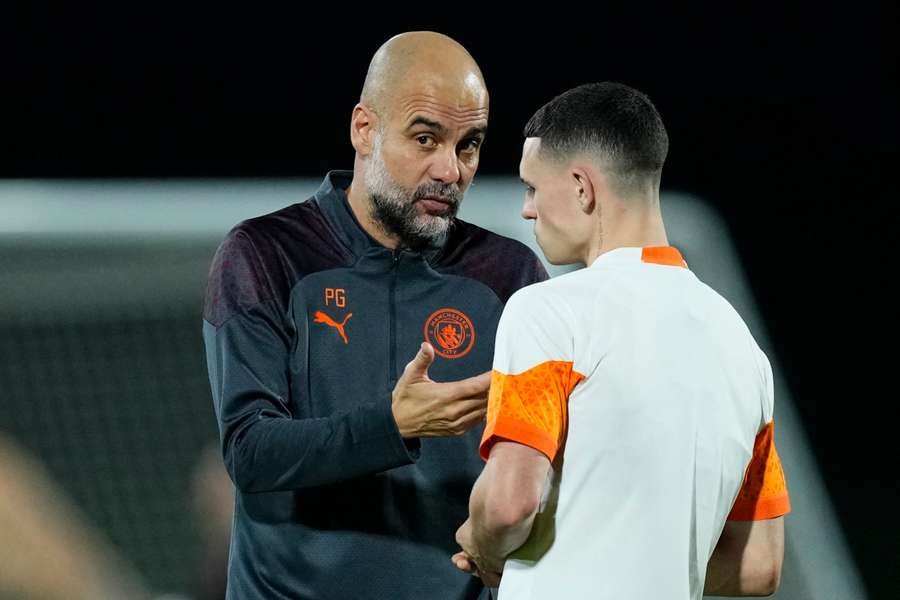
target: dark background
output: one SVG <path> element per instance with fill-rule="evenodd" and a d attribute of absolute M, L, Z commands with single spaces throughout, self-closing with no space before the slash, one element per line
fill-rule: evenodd
<path fill-rule="evenodd" d="M 500 8 L 472 2 L 430 6 L 391 3 L 272 9 L 259 5 L 177 6 L 94 3 L 6 12 L 0 27 L 0 178 L 68 178 L 321 176 L 327 169 L 352 167 L 348 122 L 372 53 L 392 34 L 409 29 L 434 29 L 457 38 L 480 63 L 490 89 L 492 113 L 480 174 L 516 174 L 524 122 L 540 105 L 567 88 L 590 80 L 620 80 L 647 92 L 660 110 L 670 135 L 670 153 L 663 179 L 663 189 L 694 193 L 713 202 L 729 224 L 856 561 L 872 597 L 891 597 L 898 589 L 897 495 L 895 426 L 896 301 L 889 290 L 897 268 L 892 246 L 897 223 L 896 195 L 889 177 L 897 158 L 897 12 L 896 3 L 752 7 L 663 8 L 654 4 L 579 7 L 557 3 Z"/>

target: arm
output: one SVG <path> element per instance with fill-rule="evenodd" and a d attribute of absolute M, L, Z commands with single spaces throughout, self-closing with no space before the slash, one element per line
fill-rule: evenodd
<path fill-rule="evenodd" d="M 518 291 L 506 305 L 498 327 L 486 425 L 480 446 L 480 455 L 488 462 L 470 497 L 470 518 L 457 532 L 457 539 L 464 551 L 451 558 L 460 570 L 472 572 L 471 558 L 486 584 L 495 580 L 507 556 L 525 542 L 531 531 L 551 465 L 564 439 L 566 429 L 569 394 L 584 377 L 575 370 L 572 355 L 572 328 L 566 312 L 554 296 L 535 286 Z"/>
<path fill-rule="evenodd" d="M 417 455 L 404 441 L 404 437 L 460 435 L 483 419 L 490 374 L 450 383 L 436 383 L 427 378 L 427 368 L 435 356 L 430 346 L 421 350 L 407 368 L 395 388 L 392 399 L 369 399 L 348 411 L 319 418 L 293 418 L 290 410 L 287 365 L 288 350 L 272 323 L 273 319 L 265 305 L 258 305 L 216 329 L 207 321 L 204 328 L 210 380 L 218 418 L 225 464 L 237 488 L 245 492 L 262 492 L 294 489 L 338 482 L 412 463 Z"/>
<path fill-rule="evenodd" d="M 550 468 L 550 461 L 542 452 L 516 442 L 499 441 L 492 446 L 487 464 L 472 490 L 469 507 L 470 519 L 458 530 L 457 539 L 463 549 L 483 572 L 500 573 L 507 556 L 522 545 L 529 536 Z"/>
<path fill-rule="evenodd" d="M 753 453 L 742 484 L 718 542 L 709 560 L 704 593 L 710 595 L 749 596 L 771 595 L 777 590 L 781 574 L 784 544 L 784 515 L 790 511 L 790 503 L 783 471 L 774 442 L 774 422 L 769 422 L 760 431 L 755 438 Z"/>
<path fill-rule="evenodd" d="M 288 376 L 289 334 L 281 328 L 282 319 L 271 302 L 261 302 L 242 310 L 217 327 L 205 320 L 203 329 L 209 375 L 219 427 L 225 465 L 237 488 L 244 492 L 261 492 L 287 490 L 330 483 L 410 463 L 413 459 L 398 433 L 387 401 L 363 403 L 348 412 L 320 418 L 293 419 Z"/>
<path fill-rule="evenodd" d="M 426 377 L 434 353 L 421 350 L 396 386 L 393 398 L 366 397 L 350 410 L 318 418 L 295 418 L 289 379 L 291 345 L 297 336 L 270 282 L 272 277 L 247 233 L 240 229 L 229 235 L 216 254 L 210 275 L 203 329 L 209 375 L 217 417 L 225 465 L 237 488 L 244 492 L 280 491 L 334 483 L 408 464 L 416 460 L 416 450 L 407 446 L 403 436 L 454 435 L 465 432 L 482 419 L 489 375 L 451 383 L 434 383 Z"/>
<path fill-rule="evenodd" d="M 712 596 L 769 596 L 777 591 L 781 575 L 784 545 L 784 527 L 783 516 L 771 519 L 751 521 L 727 521 L 724 529 L 708 563 L 705 583 L 704 594 Z"/>

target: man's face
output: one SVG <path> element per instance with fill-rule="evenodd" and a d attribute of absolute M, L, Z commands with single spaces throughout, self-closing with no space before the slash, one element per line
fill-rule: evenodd
<path fill-rule="evenodd" d="M 444 237 L 475 174 L 487 125 L 487 96 L 480 81 L 461 86 L 441 85 L 432 81 L 415 85 L 405 94 L 398 93 L 396 102 L 387 115 L 380 116 L 380 124 L 366 170 L 365 181 L 375 219 L 388 233 L 399 237 L 402 245 L 414 248 L 440 242 Z"/>
<path fill-rule="evenodd" d="M 526 194 L 521 217 L 534 221 L 534 235 L 547 260 L 552 264 L 570 264 L 582 261 L 585 247 L 590 235 L 590 222 L 578 203 L 575 191 L 577 187 L 566 165 L 558 165 L 539 156 L 540 138 L 527 138 L 524 143 L 519 175 L 526 186 Z"/>

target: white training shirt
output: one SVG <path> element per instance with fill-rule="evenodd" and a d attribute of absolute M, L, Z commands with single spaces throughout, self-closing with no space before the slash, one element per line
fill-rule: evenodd
<path fill-rule="evenodd" d="M 727 518 L 746 520 L 772 518 L 790 511 L 784 476 L 773 443 L 773 385 L 770 364 L 733 306 L 696 278 L 674 247 L 614 249 L 598 257 L 590 267 L 524 288 L 509 298 L 498 328 L 486 428 L 480 451 L 487 459 L 493 442 L 503 438 L 537 448 L 552 461 L 551 476 L 529 540 L 506 561 L 500 589 L 500 600 L 604 599 L 645 600 L 701 599 L 707 564 Z"/>

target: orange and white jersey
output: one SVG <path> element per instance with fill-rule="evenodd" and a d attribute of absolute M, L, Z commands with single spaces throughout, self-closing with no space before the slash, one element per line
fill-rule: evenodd
<path fill-rule="evenodd" d="M 692 273 L 674 247 L 614 249 L 600 256 L 590 267 L 521 289 L 508 301 L 498 328 L 486 427 L 480 450 L 485 459 L 493 443 L 504 438 L 536 448 L 552 461 L 551 475 L 529 540 L 507 560 L 500 589 L 500 600 L 567 598 L 650 600 L 702 598 L 707 563 L 727 519 L 768 519 L 790 511 L 785 479 L 773 442 L 773 384 L 770 363 L 733 307 Z"/>

